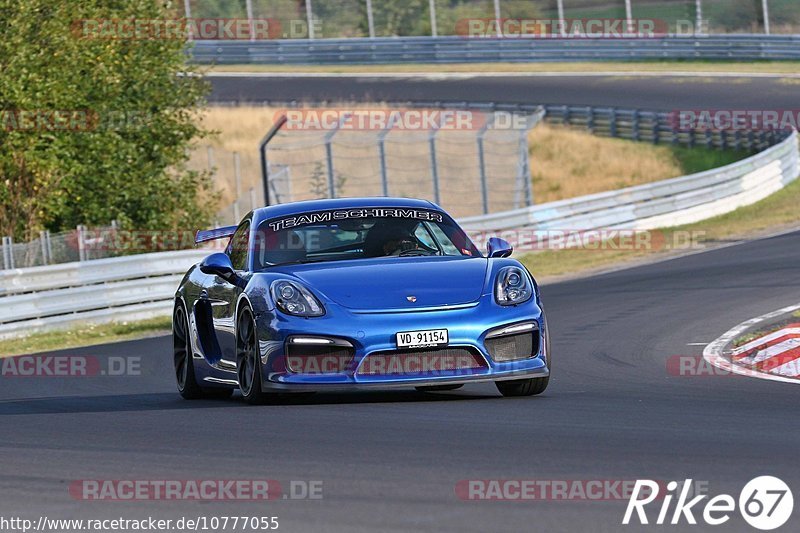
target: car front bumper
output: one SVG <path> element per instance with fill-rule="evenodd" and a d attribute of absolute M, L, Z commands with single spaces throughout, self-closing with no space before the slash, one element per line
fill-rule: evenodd
<path fill-rule="evenodd" d="M 549 375 L 550 351 L 545 315 L 535 299 L 518 306 L 503 307 L 494 303 L 492 295 L 484 295 L 477 303 L 456 307 L 412 311 L 357 312 L 337 305 L 326 305 L 326 316 L 315 318 L 290 317 L 278 312 L 266 312 L 257 317 L 262 373 L 262 389 L 290 391 L 382 388 L 455 384 L 545 377 Z M 397 350 L 396 332 L 447 328 L 450 342 L 445 352 L 436 351 L 431 354 L 434 359 L 451 363 L 457 361 L 464 362 L 464 354 L 470 353 L 475 363 L 467 365 L 453 364 L 435 365 L 429 369 L 419 365 L 420 352 L 428 356 L 428 350 Z M 507 327 L 521 324 L 533 324 L 531 335 L 535 336 L 532 352 L 524 358 L 510 361 L 495 361 L 485 343 L 487 335 Z M 326 365 L 326 355 L 302 360 L 313 362 L 314 371 L 291 364 L 288 342 L 295 338 L 329 340 L 343 346 L 350 345 L 352 358 L 348 364 Z M 377 373 L 364 371 L 368 356 L 397 357 L 399 365 Z"/>

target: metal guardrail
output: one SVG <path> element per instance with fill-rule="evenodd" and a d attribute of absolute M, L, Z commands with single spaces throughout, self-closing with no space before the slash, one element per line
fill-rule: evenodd
<path fill-rule="evenodd" d="M 205 64 L 279 64 L 290 65 L 319 64 L 362 64 L 520 62 L 685 59 L 706 59 L 767 60 L 800 59 L 800 35 L 727 34 L 723 35 L 671 36 L 652 38 L 516 38 L 416 37 L 329 39 L 295 39 L 255 41 L 194 41 L 189 53 L 195 62 Z"/>
<path fill-rule="evenodd" d="M 208 249 L 155 253 L 4 271 L 0 275 L 0 338 L 47 329 L 63 327 L 86 321 L 100 322 L 134 320 L 169 315 L 173 305 L 173 296 L 180 280 L 187 269 L 208 254 Z"/>
<path fill-rule="evenodd" d="M 800 171 L 800 151 L 798 147 L 798 135 L 796 130 L 778 144 L 744 160 L 719 168 L 695 174 L 632 187 L 574 198 L 501 213 L 463 219 L 459 221 L 465 228 L 474 231 L 497 231 L 530 227 L 543 230 L 553 229 L 582 231 L 601 228 L 650 229 L 687 224 L 725 213 L 760 200 L 797 178 Z"/>

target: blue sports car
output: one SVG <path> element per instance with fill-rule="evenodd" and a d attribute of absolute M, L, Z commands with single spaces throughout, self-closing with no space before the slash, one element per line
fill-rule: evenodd
<path fill-rule="evenodd" d="M 306 392 L 364 388 L 413 387 L 423 391 L 453 390 L 467 383 L 493 381 L 504 396 L 524 396 L 542 393 L 548 385 L 551 361 L 548 329 L 536 282 L 521 263 L 508 257 L 513 249 L 502 239 L 490 238 L 484 256 L 451 217 L 431 201 L 396 198 L 344 198 L 291 203 L 257 209 L 246 215 L 239 225 L 198 232 L 196 242 L 229 238 L 225 252 L 213 253 L 189 270 L 176 292 L 173 320 L 174 365 L 179 393 L 187 399 L 229 395 L 238 387 L 247 403 L 261 403 L 278 393 Z"/>

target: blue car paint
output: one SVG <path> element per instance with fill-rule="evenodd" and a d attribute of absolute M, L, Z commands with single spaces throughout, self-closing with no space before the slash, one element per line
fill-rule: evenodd
<path fill-rule="evenodd" d="M 325 390 L 343 388 L 406 386 L 545 377 L 549 375 L 549 350 L 546 321 L 535 281 L 531 275 L 535 296 L 520 305 L 502 306 L 494 301 L 493 285 L 498 271 L 507 266 L 523 267 L 518 261 L 508 258 L 434 256 L 414 257 L 389 257 L 275 266 L 253 273 L 254 259 L 250 253 L 247 270 L 240 273 L 240 282 L 235 285 L 191 267 L 175 295 L 189 312 L 195 374 L 203 386 L 236 387 L 235 325 L 242 305 L 250 306 L 256 319 L 263 390 Z M 450 347 L 465 346 L 477 350 L 486 361 L 485 368 L 450 372 L 442 371 L 437 375 L 368 375 L 355 373 L 352 368 L 340 374 L 303 374 L 290 372 L 281 367 L 286 339 L 291 335 L 322 336 L 346 340 L 355 347 L 355 368 L 367 354 L 395 349 L 396 332 L 426 329 L 448 329 Z M 435 211 L 452 223 L 451 218 L 435 204 L 421 200 L 390 198 L 350 198 L 292 203 L 258 209 L 249 214 L 251 251 L 257 229 L 261 222 L 311 212 L 335 209 L 372 208 L 408 208 Z M 497 328 L 534 321 L 539 333 L 538 352 L 527 359 L 502 363 L 493 361 L 484 345 L 486 333 Z M 301 281 L 325 307 L 325 316 L 308 318 L 287 315 L 276 308 L 269 293 L 270 284 L 279 279 Z M 214 329 L 208 332 L 208 320 L 198 320 L 198 307 L 203 311 L 212 310 Z M 217 346 L 218 353 L 205 353 L 205 346 Z M 407 300 L 409 294 L 418 297 L 414 303 Z"/>

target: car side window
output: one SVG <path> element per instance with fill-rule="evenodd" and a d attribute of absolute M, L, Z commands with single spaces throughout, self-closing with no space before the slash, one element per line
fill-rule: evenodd
<path fill-rule="evenodd" d="M 247 262 L 249 243 L 249 235 L 250 221 L 245 221 L 236 230 L 232 237 L 228 247 L 227 252 L 231 260 L 232 265 L 235 270 L 245 270 Z"/>
<path fill-rule="evenodd" d="M 463 255 L 459 249 L 438 225 L 434 224 L 430 225 L 430 230 L 434 233 L 436 238 L 441 245 L 444 250 L 445 255 Z"/>
<path fill-rule="evenodd" d="M 438 248 L 435 241 L 426 225 L 419 223 L 414 231 L 414 236 L 425 246 L 430 249 L 435 250 Z"/>

